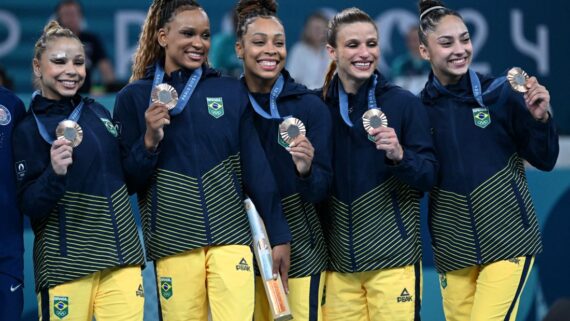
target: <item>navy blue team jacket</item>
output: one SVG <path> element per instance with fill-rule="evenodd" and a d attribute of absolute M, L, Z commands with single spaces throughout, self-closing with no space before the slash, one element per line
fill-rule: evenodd
<path fill-rule="evenodd" d="M 323 200 L 328 194 L 332 178 L 331 154 L 332 150 L 332 128 L 330 114 L 320 97 L 302 85 L 295 83 L 286 70 L 282 72 L 285 80 L 284 87 L 277 100 L 279 114 L 283 117 L 291 116 L 301 120 L 306 127 L 308 139 L 314 147 L 314 155 L 310 175 L 302 178 L 298 176 L 291 154 L 284 148 L 288 145 L 279 138 L 279 125 L 282 120 L 267 120 L 255 112 L 254 123 L 278 185 L 284 212 L 292 232 L 290 277 L 303 277 L 315 274 L 326 270 L 327 252 L 322 230 L 315 208 L 314 204 Z M 252 95 L 263 109 L 269 113 L 269 94 L 259 94 L 253 93 Z"/>
<path fill-rule="evenodd" d="M 396 165 L 386 158 L 384 151 L 378 151 L 364 129 L 361 118 L 368 108 L 368 89 L 372 78 L 361 86 L 357 94 L 349 94 L 349 116 L 354 126 L 350 127 L 344 122 L 340 114 L 338 88 L 340 82 L 337 74 L 332 80 L 326 96 L 326 102 L 332 115 L 333 127 L 333 168 L 334 174 L 331 201 L 329 205 L 331 216 L 325 229 L 331 258 L 331 270 L 339 272 L 358 272 L 409 265 L 419 262 L 421 255 L 421 241 L 419 227 L 420 216 L 419 201 L 423 191 L 429 191 L 435 182 L 437 166 L 430 133 L 428 117 L 420 100 L 409 92 L 387 82 L 381 75 L 377 74 L 379 79 L 375 91 L 377 104 L 387 116 L 388 126 L 393 128 L 404 151 L 403 159 Z"/>
<path fill-rule="evenodd" d="M 14 157 L 17 169 L 18 203 L 21 212 L 30 217 L 35 236 L 34 243 L 34 266 L 37 292 L 41 291 L 104 269 L 119 266 L 144 264 L 144 259 L 122 169 L 117 132 L 112 124 L 109 112 L 101 105 L 88 98 L 75 97 L 56 101 L 37 95 L 33 100 L 27 115 L 19 124 L 14 133 Z M 50 153 L 51 146 L 41 137 L 35 120 L 30 111 L 34 111 L 49 133 L 54 136 L 56 125 L 68 116 L 83 98 L 85 104 L 78 122 L 83 131 L 83 142 L 73 149 L 73 164 L 69 166 L 66 175 L 57 175 L 51 166 Z"/>
<path fill-rule="evenodd" d="M 124 166 L 128 179 L 134 185 L 139 198 L 148 257 L 153 260 L 196 248 L 212 245 L 235 244 L 251 244 L 249 226 L 242 201 L 245 193 L 251 197 L 264 221 L 272 244 L 282 244 L 291 241 L 291 234 L 281 208 L 278 190 L 266 157 L 252 122 L 252 112 L 247 108 L 248 100 L 245 90 L 238 80 L 222 76 L 215 70 L 203 66 L 203 75 L 182 114 L 171 117 L 171 122 L 164 130 L 165 135 L 156 153 L 149 153 L 144 146 L 144 135 L 146 128 L 144 113 L 148 107 L 154 73 L 154 68 L 149 68 L 145 78 L 134 82 L 125 87 L 117 96 L 113 118 L 120 123 Z M 192 72 L 188 70 L 179 70 L 164 76 L 164 82 L 170 83 L 180 94 Z"/>
<path fill-rule="evenodd" d="M 431 121 L 436 152 L 441 168 L 436 186 L 430 196 L 430 206 L 429 223 L 437 271 L 444 272 L 521 256 L 538 254 L 542 248 L 539 227 L 526 180 L 523 159 L 540 170 L 551 170 L 554 166 L 559 153 L 558 137 L 552 117 L 544 124 L 535 120 L 527 109 L 523 95 L 512 90 L 508 84 L 484 97 L 485 109 L 481 108 L 473 97 L 469 76 L 463 76 L 458 83 L 446 87 L 453 95 L 446 95 L 437 90 L 433 83 L 435 75 L 431 74 L 421 96 Z M 486 76 L 479 75 L 483 93 L 494 79 Z"/>
<path fill-rule="evenodd" d="M 2 222 L 0 225 L 0 244 L 4 244 L 0 248 L 0 273 L 5 273 L 21 281 L 23 280 L 23 228 L 22 217 L 18 210 L 16 199 L 15 170 L 12 155 L 12 134 L 16 124 L 25 116 L 25 107 L 21 100 L 8 90 L 0 86 L 0 204 L 1 214 L 0 218 Z"/>

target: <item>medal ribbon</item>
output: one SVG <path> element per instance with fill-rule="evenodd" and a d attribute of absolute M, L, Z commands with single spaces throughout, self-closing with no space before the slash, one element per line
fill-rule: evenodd
<path fill-rule="evenodd" d="M 35 119 L 38 130 L 44 141 L 51 145 L 55 139 L 52 135 L 50 135 L 44 125 L 38 118 L 33 109 L 34 108 L 30 108 Z M 81 115 L 84 104 L 84 100 L 80 100 L 82 101 L 76 106 L 72 112 L 66 119 L 73 121 L 77 123 Z M 41 93 L 39 91 L 35 91 L 32 96 L 32 100 Z"/>
<path fill-rule="evenodd" d="M 473 70 L 469 69 L 469 75 L 471 83 L 473 97 L 475 98 L 477 102 L 482 108 L 486 108 L 483 100 L 483 96 L 487 95 L 494 91 L 505 84 L 507 80 L 506 75 L 495 79 L 490 85 L 485 92 L 481 93 L 481 84 L 479 79 L 477 75 Z M 463 96 L 455 94 L 451 92 L 440 83 L 438 79 L 434 75 L 433 79 L 433 83 L 435 87 L 438 91 L 443 93 L 447 95 L 453 96 L 459 98 L 464 98 Z"/>
<path fill-rule="evenodd" d="M 283 89 L 284 85 L 284 79 L 283 75 L 280 75 L 274 84 L 271 90 L 270 97 L 270 114 L 265 111 L 259 104 L 252 95 L 248 92 L 249 99 L 256 113 L 268 120 L 273 119 L 280 120 L 282 119 L 279 113 L 277 105 L 277 99 Z M 283 117 L 284 118 L 288 117 Z"/>
<path fill-rule="evenodd" d="M 342 83 L 339 78 L 339 97 L 340 113 L 344 121 L 349 127 L 353 127 L 353 124 L 350 119 L 348 109 L 348 96 L 343 87 Z M 368 90 L 368 109 L 376 108 L 380 109 L 377 105 L 375 94 L 375 90 L 378 82 L 378 78 L 376 74 L 373 74 L 373 80 Z"/>
<path fill-rule="evenodd" d="M 179 114 L 183 111 L 187 104 L 201 77 L 203 72 L 201 67 L 194 70 L 191 75 L 186 84 L 182 93 L 179 97 L 179 99 L 175 107 L 171 109 L 169 113 L 174 116 Z M 155 63 L 155 73 L 153 81 L 153 88 L 154 88 L 163 82 L 165 72 L 159 63 Z M 152 100 L 149 98 L 149 105 L 152 104 Z"/>

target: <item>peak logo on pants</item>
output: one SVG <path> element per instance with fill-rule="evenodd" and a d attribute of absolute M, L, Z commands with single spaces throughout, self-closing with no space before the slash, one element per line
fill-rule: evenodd
<path fill-rule="evenodd" d="M 398 298 L 397 296 L 397 302 L 400 303 L 408 302 L 412 302 L 412 296 L 411 296 L 406 288 L 405 287 Z"/>

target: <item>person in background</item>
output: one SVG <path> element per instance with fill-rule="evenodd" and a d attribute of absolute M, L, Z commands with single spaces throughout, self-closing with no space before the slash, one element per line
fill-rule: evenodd
<path fill-rule="evenodd" d="M 80 89 L 79 93 L 89 93 L 93 87 L 93 74 L 96 68 L 99 72 L 103 85 L 112 87 L 115 80 L 115 75 L 112 64 L 105 51 L 104 45 L 96 34 L 84 30 L 85 25 L 82 6 L 78 0 L 62 0 L 56 5 L 55 14 L 56 18 L 60 25 L 71 30 L 74 34 L 78 36 L 84 46 L 86 55 L 86 60 L 85 64 L 87 73 L 84 84 Z"/>
<path fill-rule="evenodd" d="M 13 85 L 12 79 L 11 78 L 8 74 L 4 67 L 0 65 L 0 86 L 4 87 L 4 88 L 9 90 L 12 91 L 14 90 Z"/>
<path fill-rule="evenodd" d="M 395 58 L 391 65 L 391 71 L 390 73 L 394 83 L 410 91 L 415 94 L 418 94 L 423 88 L 431 69 L 429 62 L 428 62 L 421 57 L 419 50 L 420 43 L 418 34 L 419 28 L 416 24 L 408 29 L 405 37 L 407 52 Z"/>
<path fill-rule="evenodd" d="M 9 321 L 20 320 L 23 307 L 23 254 L 24 250 L 23 239 L 23 219 L 17 207 L 15 173 L 21 173 L 18 164 L 14 167 L 12 152 L 12 136 L 14 128 L 25 115 L 25 107 L 21 100 L 6 88 L 0 86 L 0 210 L 0 244 L 3 244 L 0 248 L 0 301 L 2 305 L 0 312 L 0 321 Z"/>
<path fill-rule="evenodd" d="M 297 82 L 306 86 L 310 89 L 314 89 L 322 87 L 322 83 L 330 60 L 325 47 L 326 43 L 326 31 L 328 20 L 324 13 L 317 11 L 308 16 L 305 22 L 302 35 L 301 40 L 293 45 L 288 56 L 287 67 L 292 78 Z"/>
<path fill-rule="evenodd" d="M 242 67 L 242 63 L 235 54 L 233 54 L 236 41 L 235 34 L 236 24 L 237 24 L 235 15 L 233 10 L 225 14 L 222 21 L 222 29 L 219 33 L 212 35 L 211 47 L 208 58 L 211 66 L 224 74 L 238 78 L 241 74 L 243 69 Z"/>

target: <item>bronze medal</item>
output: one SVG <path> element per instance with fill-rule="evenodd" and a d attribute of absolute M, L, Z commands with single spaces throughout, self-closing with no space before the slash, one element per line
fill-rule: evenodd
<path fill-rule="evenodd" d="M 306 130 L 305 126 L 302 121 L 298 119 L 293 117 L 289 117 L 282 122 L 279 126 L 279 132 L 281 137 L 287 144 L 291 144 L 295 138 L 300 135 L 305 136 L 306 134 Z"/>
<path fill-rule="evenodd" d="M 526 83 L 529 78 L 528 74 L 525 71 L 518 67 L 514 67 L 509 70 L 507 74 L 507 78 L 511 86 L 514 90 L 518 92 L 523 93 L 527 92 Z"/>
<path fill-rule="evenodd" d="M 64 138 L 72 143 L 72 147 L 76 147 L 82 142 L 83 136 L 83 132 L 81 127 L 75 121 L 69 120 L 62 120 L 58 125 L 56 129 L 56 135 L 57 139 Z"/>
<path fill-rule="evenodd" d="M 174 87 L 166 83 L 162 83 L 153 88 L 151 95 L 151 101 L 154 103 L 161 103 L 165 105 L 169 110 L 173 109 L 176 105 L 178 101 L 178 94 Z"/>
<path fill-rule="evenodd" d="M 387 127 L 388 125 L 387 116 L 378 108 L 372 108 L 365 112 L 362 117 L 364 130 L 368 133 L 372 128 Z"/>

